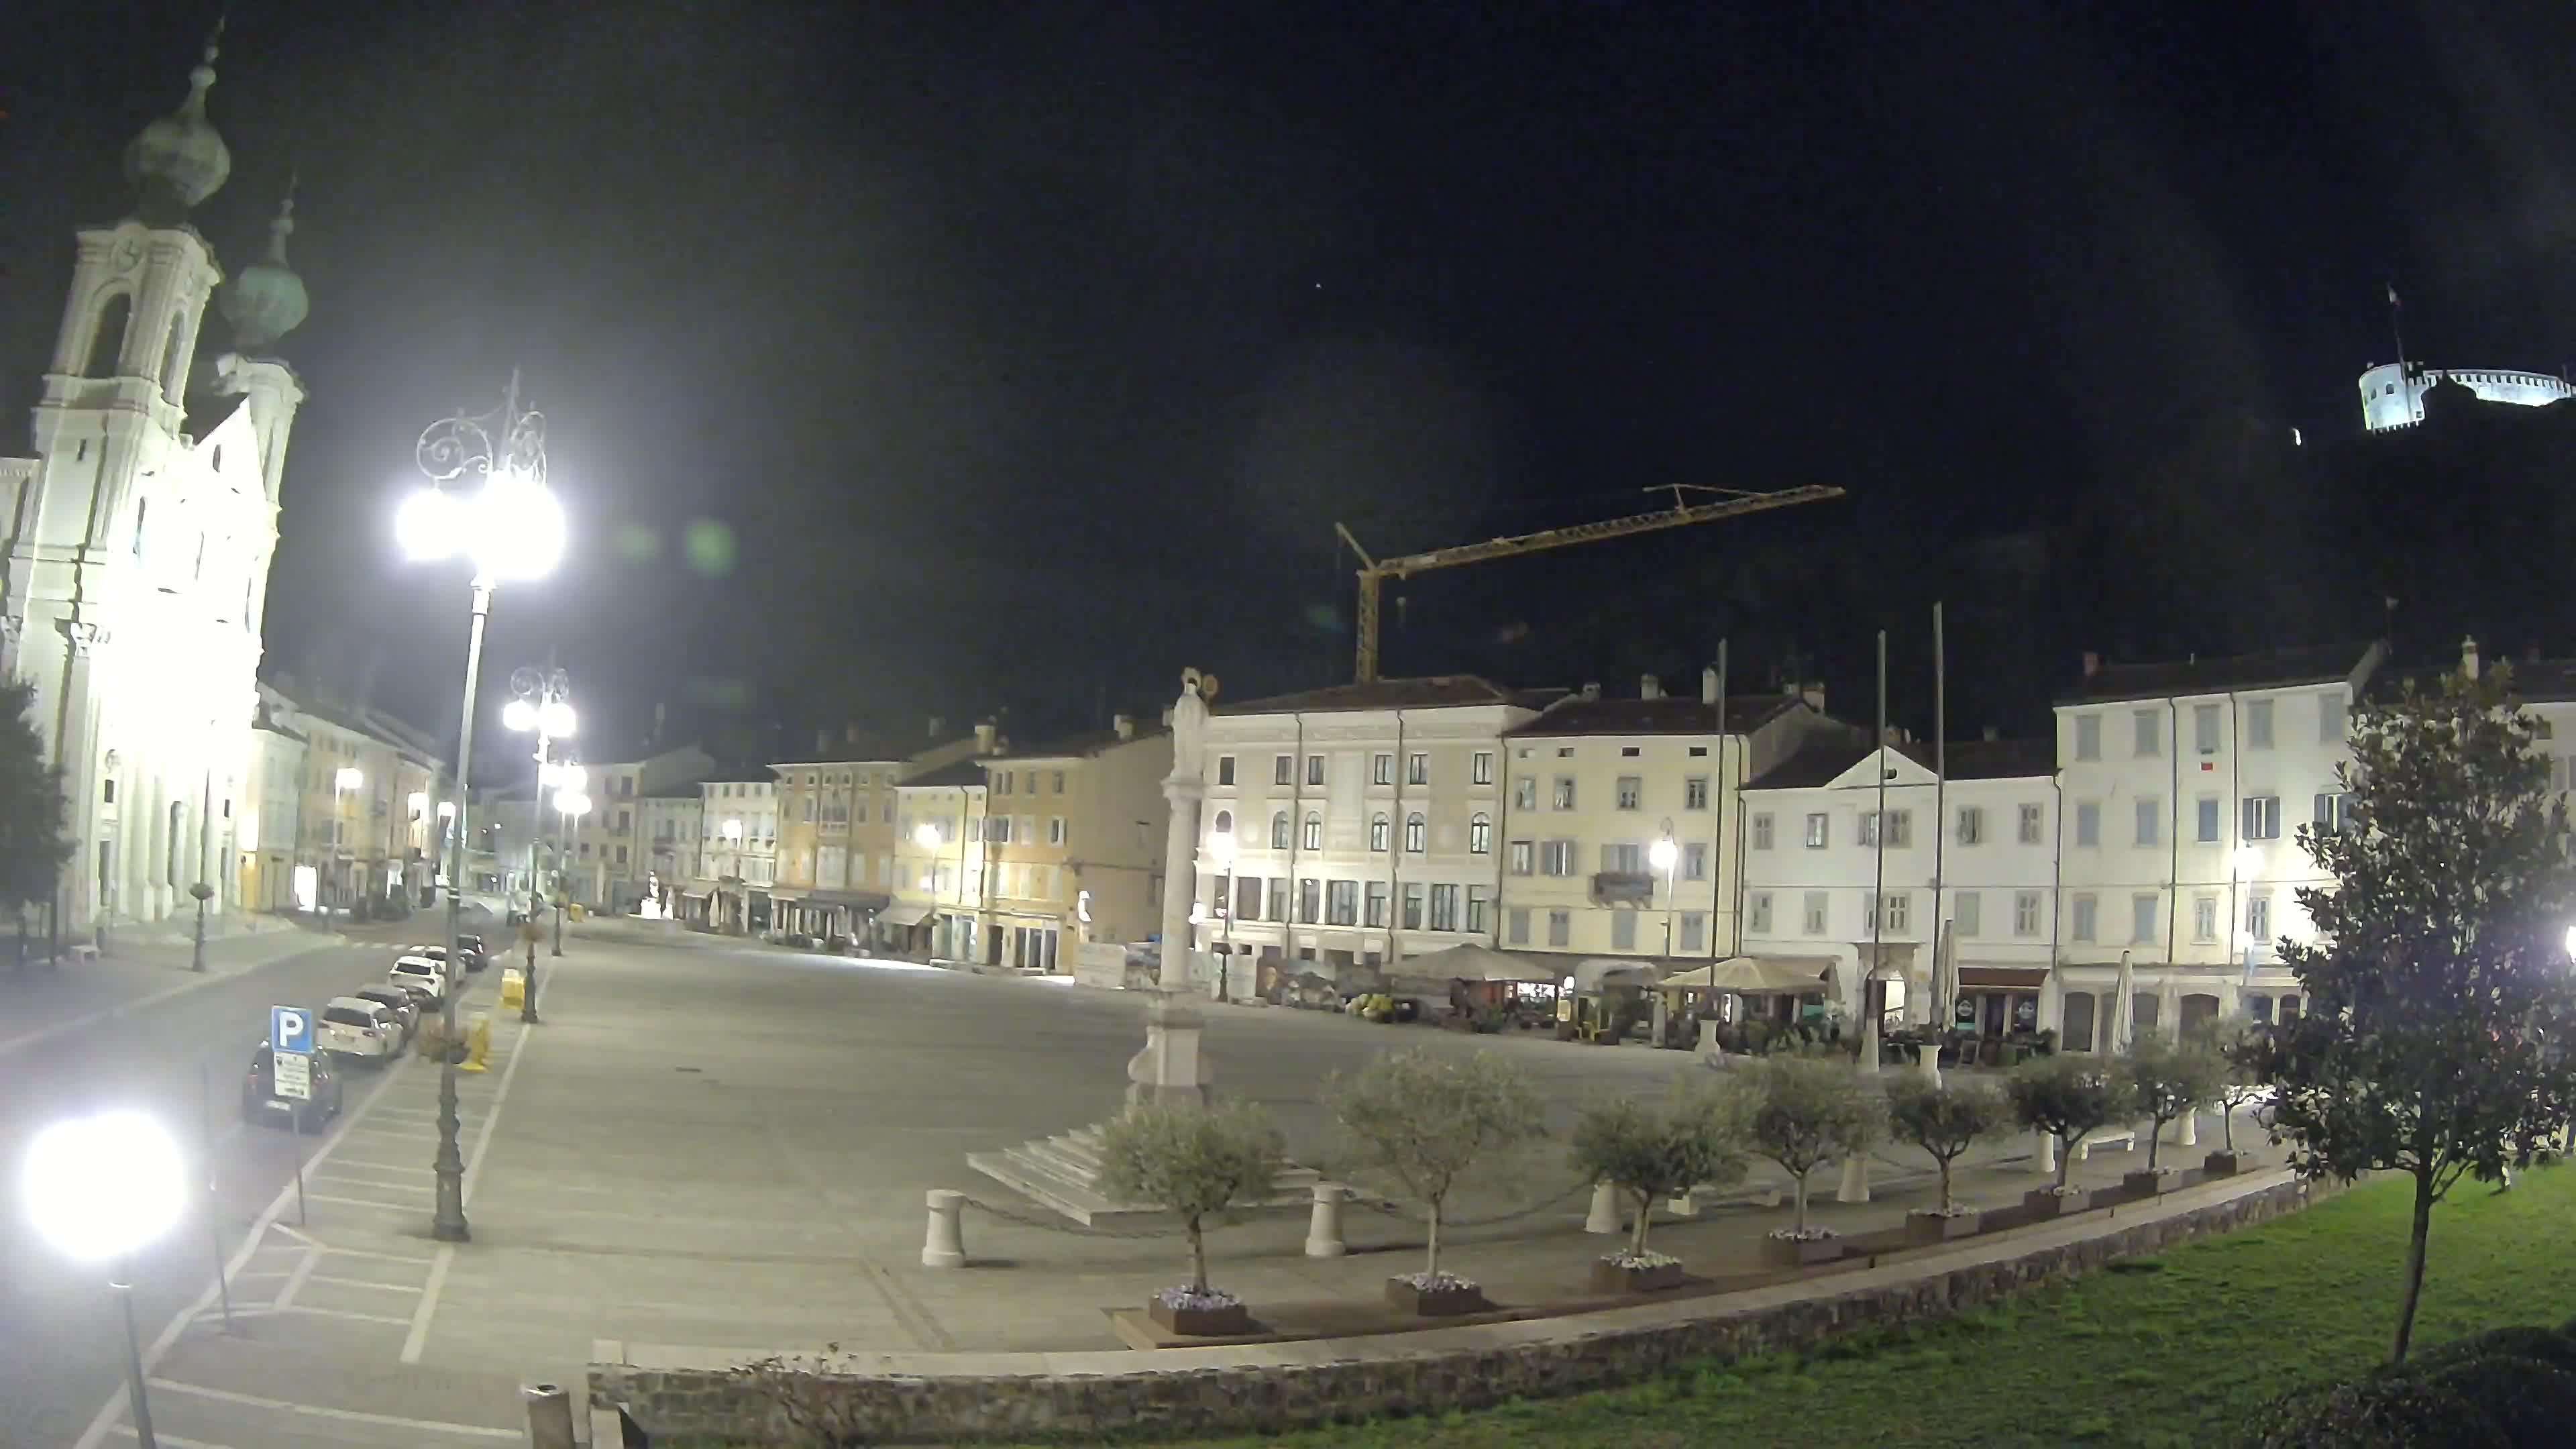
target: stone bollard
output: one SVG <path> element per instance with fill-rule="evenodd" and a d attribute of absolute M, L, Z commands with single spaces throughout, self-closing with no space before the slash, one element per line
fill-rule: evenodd
<path fill-rule="evenodd" d="M 1677 1217 L 1686 1218 L 1696 1217 L 1699 1211 L 1694 1188 L 1670 1199 L 1667 1204 L 1669 1212 Z"/>
<path fill-rule="evenodd" d="M 2197 1111 L 2187 1111 L 2176 1121 L 2174 1141 L 2177 1145 L 2184 1147 L 2192 1147 L 2197 1145 Z"/>
<path fill-rule="evenodd" d="M 927 1193 L 928 1216 L 926 1237 L 921 1259 L 923 1267 L 945 1269 L 962 1267 L 966 1261 L 962 1241 L 962 1210 L 966 1200 L 966 1194 L 954 1190 L 934 1189 Z"/>
<path fill-rule="evenodd" d="M 2057 1168 L 2057 1145 L 2054 1136 L 2044 1131 L 2034 1130 L 2033 1169 L 2053 1181 Z"/>
<path fill-rule="evenodd" d="M 1342 1204 L 1350 1195 L 1350 1189 L 1337 1183 L 1319 1181 L 1313 1185 L 1309 1232 L 1305 1242 L 1305 1255 L 1314 1258 L 1342 1257 L 1346 1252 L 1342 1222 Z"/>
<path fill-rule="evenodd" d="M 1871 1201 L 1871 1191 L 1869 1177 L 1869 1161 L 1866 1155 L 1854 1155 L 1844 1158 L 1842 1177 L 1836 1193 L 1837 1201 L 1848 1203 L 1865 1203 Z"/>
<path fill-rule="evenodd" d="M 1621 1232 L 1623 1226 L 1617 1191 L 1609 1182 L 1596 1183 L 1583 1230 L 1589 1234 L 1615 1235 Z"/>
<path fill-rule="evenodd" d="M 523 1386 L 522 1399 L 526 1409 L 527 1446 L 531 1449 L 577 1449 L 570 1393 L 563 1387 L 549 1382 Z"/>

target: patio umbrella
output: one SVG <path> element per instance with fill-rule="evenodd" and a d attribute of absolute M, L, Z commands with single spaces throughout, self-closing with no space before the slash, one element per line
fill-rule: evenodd
<path fill-rule="evenodd" d="M 1743 994 L 1820 994 L 1826 990 L 1823 978 L 1831 963 L 1828 958 L 1797 958 L 1740 956 L 1680 970 L 1664 978 L 1660 985 L 1667 990 L 1706 989 Z"/>
<path fill-rule="evenodd" d="M 1406 975 L 1474 981 L 1547 983 L 1559 980 L 1559 972 L 1554 966 L 1476 944 L 1466 943 L 1406 959 Z"/>
<path fill-rule="evenodd" d="M 1573 974 L 1578 994 L 1596 992 L 1610 986 L 1630 986 L 1651 987 L 1658 983 L 1661 974 L 1651 963 L 1631 958 L 1587 958 L 1577 963 Z"/>
<path fill-rule="evenodd" d="M 2116 982 L 2109 1046 L 2111 1055 L 2126 1055 L 2130 1050 L 2135 1029 L 2134 987 L 2135 977 L 2131 952 L 2124 950 L 2121 954 Z"/>

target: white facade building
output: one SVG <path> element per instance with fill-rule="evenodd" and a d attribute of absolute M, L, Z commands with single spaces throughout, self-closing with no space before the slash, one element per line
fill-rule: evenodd
<path fill-rule="evenodd" d="M 217 887 L 215 910 L 237 905 L 237 803 L 247 798 L 263 610 L 289 433 L 304 393 L 292 369 L 264 351 L 304 317 L 304 290 L 283 259 L 288 216 L 274 224 L 268 258 L 220 290 L 235 346 L 199 373 L 201 322 L 224 276 L 207 241 L 185 219 L 229 174 L 229 154 L 204 115 L 214 56 L 211 46 L 179 111 L 147 125 L 125 157 L 140 194 L 134 217 L 82 230 L 54 349 L 33 414 L 33 458 L 0 460 L 0 489 L 8 497 L 5 579 L 0 579 L 0 668 L 35 688 L 37 721 L 68 798 L 67 830 L 77 848 L 59 897 L 66 925 L 83 929 L 113 918 L 153 920 L 194 906 L 187 889 L 201 880 Z"/>
<path fill-rule="evenodd" d="M 2359 382 L 2366 431 L 2377 431 L 2411 426 L 2424 421 L 2423 393 L 2444 382 L 2461 385 L 2482 401 L 2524 406 L 2545 406 L 2576 396 L 2576 386 L 2554 375 L 2517 370 L 2428 368 L 2419 363 L 2389 363 L 2366 368 Z"/>
<path fill-rule="evenodd" d="M 658 794 L 701 781 L 715 770 L 712 758 L 694 745 L 656 752 L 638 760 L 585 765 L 591 810 L 574 822 L 570 878 L 574 896 L 588 907 L 614 914 L 632 913 L 653 886 L 651 846 L 638 822 L 643 802 Z M 773 784 L 769 838 L 775 842 L 775 810 Z"/>
<path fill-rule="evenodd" d="M 774 882 L 778 825 L 778 781 L 776 773 L 765 766 L 720 774 L 699 782 L 701 801 L 699 873 L 693 894 L 705 898 L 697 917 L 704 925 L 736 932 L 767 929 L 770 912 L 770 888 Z"/>
<path fill-rule="evenodd" d="M 703 800 L 700 786 L 694 782 L 681 785 L 669 785 L 637 798 L 637 843 L 645 870 L 645 895 L 661 913 L 675 912 L 690 882 L 698 876 L 703 827 Z"/>

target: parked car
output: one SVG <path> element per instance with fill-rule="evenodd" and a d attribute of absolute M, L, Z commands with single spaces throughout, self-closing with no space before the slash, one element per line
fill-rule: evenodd
<path fill-rule="evenodd" d="M 397 960 L 388 975 L 388 984 L 407 990 L 433 1004 L 443 1003 L 450 984 L 443 963 L 418 955 L 405 955 Z"/>
<path fill-rule="evenodd" d="M 483 937 L 478 934 L 461 934 L 458 938 L 458 944 L 463 952 L 462 964 L 467 972 L 480 972 L 489 966 L 489 956 Z"/>
<path fill-rule="evenodd" d="M 264 1041 L 257 1048 L 242 1086 L 242 1102 L 245 1121 L 262 1124 L 291 1124 L 298 1132 L 310 1132 L 342 1110 L 344 1084 L 328 1053 L 314 1053 L 309 1059 L 310 1097 L 301 1101 L 277 1096 L 274 1091 L 273 1054 L 270 1044 Z"/>
<path fill-rule="evenodd" d="M 420 1010 L 419 1002 L 407 991 L 391 985 L 362 987 L 349 994 L 356 997 L 378 1003 L 392 1012 L 401 1032 L 401 1042 L 406 1045 L 418 1029 Z"/>
<path fill-rule="evenodd" d="M 322 1052 L 344 1056 L 388 1060 L 398 1051 L 401 1029 L 392 1012 L 381 1004 L 354 996 L 343 996 L 330 999 L 320 1013 L 316 1031 L 317 1045 Z"/>

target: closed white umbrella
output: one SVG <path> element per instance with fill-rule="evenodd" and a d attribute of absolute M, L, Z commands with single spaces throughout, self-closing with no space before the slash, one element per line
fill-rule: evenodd
<path fill-rule="evenodd" d="M 2116 981 L 2109 1048 L 2111 1054 L 2126 1055 L 2131 1050 L 2135 1029 L 2135 1012 L 2134 1001 L 2135 977 L 2131 952 L 2124 950 L 2121 954 Z"/>

